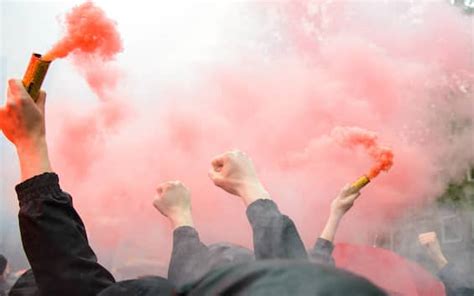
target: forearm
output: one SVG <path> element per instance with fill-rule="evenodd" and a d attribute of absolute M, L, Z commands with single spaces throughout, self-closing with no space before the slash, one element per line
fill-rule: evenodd
<path fill-rule="evenodd" d="M 42 138 L 34 139 L 17 144 L 17 153 L 19 160 L 20 164 L 21 176 L 21 180 L 24 181 L 38 175 L 52 171 L 49 158 L 47 144 L 45 138 L 41 137 Z"/>
<path fill-rule="evenodd" d="M 180 287 L 193 281 L 204 275 L 209 269 L 209 252 L 208 247 L 201 242 L 198 233 L 193 227 L 187 226 L 183 226 L 175 229 L 173 233 L 173 248 L 170 261 L 168 273 L 168 278 L 176 287 Z"/>
<path fill-rule="evenodd" d="M 251 204 L 247 209 L 247 216 L 252 227 L 253 232 L 254 250 L 256 259 L 307 259 L 307 254 L 304 245 L 292 220 L 287 216 L 280 213 L 277 206 L 273 201 L 266 199 L 260 199 Z"/>
<path fill-rule="evenodd" d="M 316 242 L 311 253 L 311 259 L 315 262 L 321 264 L 334 266 L 334 257 L 333 259 L 332 254 L 334 247 L 334 246 L 332 242 L 323 238 L 319 237 Z"/>
<path fill-rule="evenodd" d="M 438 272 L 438 276 L 445 286 L 447 296 L 472 295 L 474 294 L 474 289 L 470 287 L 468 278 L 469 276 L 460 272 L 460 271 L 456 269 L 454 265 L 450 263 L 444 265 L 444 267 Z"/>
<path fill-rule="evenodd" d="M 446 258 L 442 254 L 438 256 L 437 256 L 434 258 L 433 259 L 438 269 L 439 272 L 441 270 L 448 265 L 448 262 Z"/>
<path fill-rule="evenodd" d="M 264 187 L 260 182 L 244 182 L 238 189 L 238 196 L 240 196 L 244 202 L 247 207 L 251 205 L 253 203 L 258 200 L 271 200 L 271 197 Z"/>
<path fill-rule="evenodd" d="M 320 238 L 322 238 L 328 241 L 333 242 L 340 222 L 342 218 L 342 215 L 332 214 L 331 213 L 322 232 L 320 236 Z"/>
<path fill-rule="evenodd" d="M 114 282 L 112 275 L 98 263 L 95 255 L 88 242 L 86 232 L 80 217 L 72 205 L 72 198 L 60 188 L 57 175 L 53 174 L 43 174 L 27 180 L 16 187 L 20 205 L 19 220 L 22 240 L 25 251 L 36 278 L 39 289 L 45 295 L 96 295 L 102 290 Z"/>

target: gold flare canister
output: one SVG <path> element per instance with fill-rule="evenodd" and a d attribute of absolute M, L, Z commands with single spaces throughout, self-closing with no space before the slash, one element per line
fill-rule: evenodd
<path fill-rule="evenodd" d="M 30 61 L 25 74 L 23 78 L 23 84 L 30 95 L 35 102 L 38 99 L 39 93 L 43 82 L 49 67 L 51 61 L 47 61 L 42 59 L 42 55 L 37 53 L 33 53 L 31 57 Z"/>
<path fill-rule="evenodd" d="M 363 175 L 354 182 L 351 185 L 352 192 L 354 192 L 354 193 L 359 191 L 369 183 L 370 183 L 370 179 L 367 176 Z"/>

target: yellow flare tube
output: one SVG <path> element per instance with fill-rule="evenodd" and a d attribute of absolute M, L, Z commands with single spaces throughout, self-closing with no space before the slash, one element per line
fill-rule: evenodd
<path fill-rule="evenodd" d="M 359 191 L 369 183 L 370 183 L 370 179 L 366 176 L 364 175 L 359 178 L 354 182 L 351 185 L 351 191 L 354 192 L 354 193 Z"/>
<path fill-rule="evenodd" d="M 30 61 L 25 74 L 22 81 L 27 91 L 35 102 L 38 99 L 39 93 L 43 82 L 49 67 L 51 61 L 46 61 L 41 58 L 41 54 L 33 53 L 31 57 Z"/>

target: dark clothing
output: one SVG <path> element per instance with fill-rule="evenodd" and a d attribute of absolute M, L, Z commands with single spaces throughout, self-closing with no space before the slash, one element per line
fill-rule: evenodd
<path fill-rule="evenodd" d="M 337 295 L 367 296 L 386 295 L 383 291 L 372 284 L 367 280 L 361 277 L 345 271 L 322 265 L 311 263 L 306 260 L 288 260 L 274 259 L 247 263 L 221 268 L 210 273 L 193 285 L 189 286 L 183 290 L 181 295 L 251 295 L 255 296 L 266 295 L 322 295 L 326 296 Z"/>
<path fill-rule="evenodd" d="M 112 285 L 108 288 L 99 293 L 100 296 L 164 296 L 177 295 L 174 291 L 174 287 L 168 280 L 161 277 L 155 276 L 157 277 L 148 277 L 132 280 L 128 280 L 122 281 Z"/>
<path fill-rule="evenodd" d="M 93 251 L 89 245 L 84 225 L 80 217 L 73 207 L 71 196 L 61 190 L 57 174 L 47 173 L 32 178 L 20 184 L 16 188 L 20 205 L 19 222 L 23 246 L 32 269 L 39 289 L 42 295 L 52 296 L 57 295 L 81 296 L 96 295 L 102 290 L 114 283 L 114 278 L 104 267 L 99 264 Z"/>
<path fill-rule="evenodd" d="M 217 268 L 229 265 L 255 261 L 255 257 L 252 251 L 240 246 L 222 243 L 212 245 L 208 247 L 200 241 L 198 232 L 193 227 L 186 226 L 175 229 L 173 236 L 173 249 L 167 278 L 177 287 L 181 287 L 185 284 L 190 283 L 199 279 L 208 272 Z M 247 211 L 254 230 L 254 245 L 260 249 L 261 256 L 265 258 L 275 257 L 275 253 L 284 259 L 296 254 L 301 254 L 301 259 L 306 258 L 301 249 L 302 243 L 296 230 L 290 219 L 279 212 L 275 202 L 268 200 L 260 200 L 250 205 Z M 329 241 L 319 237 L 314 247 L 309 253 L 310 261 L 321 264 L 334 266 L 334 260 L 332 256 L 334 245 Z M 286 241 L 285 237 L 292 237 Z M 273 219 L 264 218 L 269 216 Z M 262 242 L 265 237 L 266 241 Z"/>
<path fill-rule="evenodd" d="M 173 248 L 168 275 L 168 279 L 178 287 L 197 280 L 213 269 L 221 267 L 229 264 L 247 262 L 260 259 L 306 259 L 307 255 L 304 246 L 293 222 L 290 218 L 280 213 L 276 204 L 271 200 L 258 200 L 247 207 L 247 215 L 253 230 L 253 240 L 255 256 L 252 256 L 249 249 L 247 254 L 237 257 L 239 251 L 236 246 L 232 248 L 233 255 L 226 257 L 213 251 L 200 241 L 198 233 L 194 228 L 186 226 L 175 229 L 173 236 Z"/>
<path fill-rule="evenodd" d="M 14 284 L 11 289 L 8 295 L 9 296 L 40 296 L 39 292 L 34 276 L 33 272 L 30 268 L 20 276 Z"/>
<path fill-rule="evenodd" d="M 474 289 L 469 287 L 464 275 L 459 274 L 453 265 L 449 263 L 449 264 L 444 267 L 438 274 L 438 276 L 443 283 L 445 287 L 446 293 L 447 296 L 470 296 L 474 295 Z"/>
<path fill-rule="evenodd" d="M 205 275 L 210 269 L 209 263 L 210 256 L 207 246 L 202 243 L 196 230 L 191 227 L 186 226 L 175 229 L 173 236 L 173 248 L 168 273 L 168 279 L 177 287 L 178 287 L 196 280 Z"/>
<path fill-rule="evenodd" d="M 99 264 L 88 242 L 84 226 L 79 216 L 73 207 L 71 197 L 60 189 L 57 174 L 46 173 L 28 180 L 16 187 L 20 203 L 20 225 L 23 244 L 41 294 L 45 296 L 94 295 L 104 296 L 115 295 L 145 296 L 152 295 L 176 295 L 173 287 L 168 280 L 156 277 L 114 283 L 112 275 Z M 261 200 L 251 205 L 247 213 L 255 233 L 254 242 L 257 258 L 274 259 L 264 261 L 225 266 L 207 273 L 199 280 L 183 288 L 179 295 L 214 295 L 223 294 L 246 295 L 385 295 L 382 291 L 366 280 L 347 272 L 303 261 L 281 259 L 288 258 L 306 258 L 306 254 L 296 229 L 289 218 L 280 214 L 274 202 Z M 192 229 L 187 229 L 188 233 L 193 241 Z M 269 213 L 262 212 L 265 207 L 270 208 Z"/>
<path fill-rule="evenodd" d="M 332 242 L 322 238 L 318 238 L 313 249 L 308 252 L 311 261 L 317 263 L 325 265 L 334 266 L 335 266 L 335 262 L 333 256 L 332 258 L 332 253 L 334 249 L 334 246 Z"/>
<path fill-rule="evenodd" d="M 254 251 L 256 260 L 267 259 L 307 259 L 308 257 L 304 245 L 292 220 L 287 216 L 281 214 L 276 204 L 271 200 L 257 200 L 247 207 L 247 216 L 253 231 L 253 237 Z"/>
<path fill-rule="evenodd" d="M 236 245 L 226 244 L 216 244 L 208 247 L 200 241 L 198 232 L 194 228 L 187 226 L 174 229 L 173 238 L 173 248 L 168 273 L 168 278 L 176 287 L 180 287 L 188 283 L 193 282 L 201 278 L 208 272 L 214 269 L 232 264 L 253 261 L 255 259 L 251 250 Z"/>

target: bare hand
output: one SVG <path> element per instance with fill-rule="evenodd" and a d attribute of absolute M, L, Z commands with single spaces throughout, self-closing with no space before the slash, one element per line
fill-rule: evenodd
<path fill-rule="evenodd" d="M 169 219 L 175 228 L 182 226 L 193 226 L 191 210 L 190 192 L 180 181 L 169 181 L 159 185 L 153 203 L 154 207 L 163 215 L 169 218 Z"/>
<path fill-rule="evenodd" d="M 20 163 L 21 173 L 23 181 L 40 174 L 52 171 L 49 158 L 45 134 L 45 107 L 46 95 L 44 92 L 40 92 L 38 99 L 35 103 L 29 94 L 28 94 L 20 80 L 9 80 L 9 84 L 7 96 L 6 105 L 0 108 L 0 127 L 7 139 L 13 143 L 16 147 Z"/>
<path fill-rule="evenodd" d="M 33 100 L 24 87 L 21 81 L 12 79 L 8 81 L 9 87 L 8 86 L 6 105 L 0 108 L 0 127 L 7 138 L 10 141 L 18 148 L 22 148 L 26 145 L 33 145 L 43 139 L 45 135 L 45 121 L 44 117 L 46 94 L 41 91 L 36 104 Z"/>
<path fill-rule="evenodd" d="M 428 233 L 424 233 L 420 234 L 418 238 L 420 243 L 424 248 L 428 255 L 437 265 L 440 270 L 442 268 L 448 263 L 442 251 L 439 241 L 435 232 L 426 232 Z"/>
<path fill-rule="evenodd" d="M 216 186 L 221 188 L 231 194 L 241 197 L 247 205 L 258 199 L 269 199 L 270 197 L 258 178 L 252 161 L 249 156 L 242 152 L 237 150 L 224 153 L 214 158 L 211 163 L 212 167 L 209 172 L 209 176 Z"/>
<path fill-rule="evenodd" d="M 352 188 L 350 184 L 346 184 L 335 199 L 332 201 L 331 206 L 331 214 L 337 217 L 342 218 L 342 217 L 345 213 L 351 209 L 356 199 L 360 196 L 360 192 L 353 192 Z"/>

